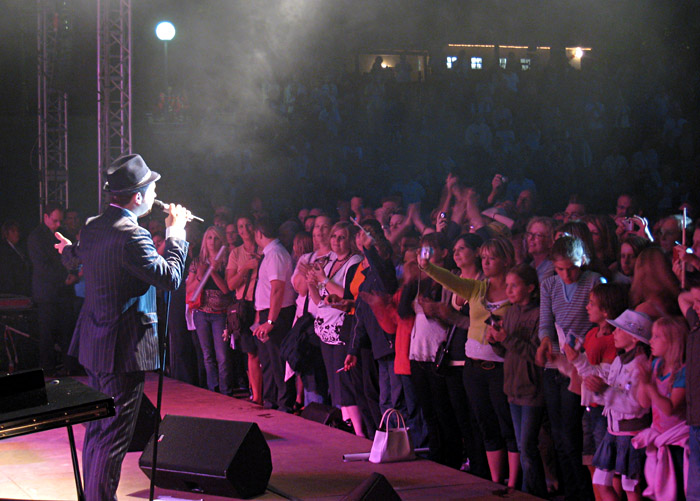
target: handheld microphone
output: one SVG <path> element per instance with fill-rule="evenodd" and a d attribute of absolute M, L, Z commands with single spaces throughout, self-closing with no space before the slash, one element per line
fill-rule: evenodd
<path fill-rule="evenodd" d="M 155 199 L 153 203 L 153 206 L 160 209 L 164 212 L 169 214 L 169 204 L 167 204 L 157 199 Z M 199 222 L 203 222 L 205 221 L 201 218 L 194 215 L 190 215 L 187 220 L 190 221 L 194 220 Z"/>

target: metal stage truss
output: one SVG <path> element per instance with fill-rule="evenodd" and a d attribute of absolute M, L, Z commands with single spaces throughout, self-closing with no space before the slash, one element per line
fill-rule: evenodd
<path fill-rule="evenodd" d="M 38 124 L 38 140 L 37 145 L 38 157 L 40 218 L 47 203 L 56 202 L 65 207 L 68 203 L 68 101 L 66 89 L 66 70 L 71 47 L 71 34 L 70 13 L 68 1 L 46 0 L 37 0 L 37 28 Z"/>
<path fill-rule="evenodd" d="M 132 114 L 131 55 L 132 38 L 131 29 L 131 0 L 97 0 L 97 78 L 98 100 L 98 198 L 101 211 L 103 203 L 102 187 L 104 170 L 120 155 L 131 153 L 132 141 L 131 118 Z"/>

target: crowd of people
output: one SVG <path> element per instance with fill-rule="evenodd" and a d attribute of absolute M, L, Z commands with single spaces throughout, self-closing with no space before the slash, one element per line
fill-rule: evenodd
<path fill-rule="evenodd" d="M 634 192 L 647 202 L 647 215 L 664 214 L 692 195 L 698 180 L 693 168 L 698 158 L 698 129 L 692 125 L 699 108 L 698 93 L 699 73 L 682 58 L 654 58 L 642 52 L 629 51 L 616 57 L 594 51 L 583 58 L 581 71 L 564 61 L 554 60 L 554 50 L 548 62 L 541 61 L 524 71 L 515 57 L 508 57 L 505 67 L 485 64 L 483 69 L 470 69 L 468 57 L 462 54 L 449 70 L 443 55 L 434 52 L 421 80 L 404 81 L 396 68 L 378 68 L 363 75 L 348 71 L 338 61 L 316 66 L 310 71 L 265 77 L 253 93 L 257 101 L 221 95 L 218 107 L 208 104 L 206 89 L 190 89 L 191 124 L 232 123 L 224 138 L 211 138 L 207 148 L 201 149 L 202 138 L 191 144 L 183 144 L 183 155 L 172 157 L 172 167 L 181 163 L 185 173 L 195 165 L 216 171 L 216 202 L 245 206 L 250 192 L 268 198 L 268 210 L 282 217 L 299 205 L 329 207 L 348 193 L 361 193 L 374 203 L 387 194 L 400 192 L 408 202 L 439 192 L 441 182 L 450 171 L 471 185 L 484 190 L 495 173 L 504 173 L 510 180 L 511 191 L 531 179 L 539 187 L 556 185 L 558 189 L 540 193 L 544 209 L 550 213 L 565 204 L 568 193 L 580 193 L 595 206 L 609 206 L 620 191 Z M 222 119 L 223 102 L 235 120 Z M 187 200 L 191 186 L 179 198 Z"/>
<path fill-rule="evenodd" d="M 608 214 L 590 214 L 585 202 L 575 196 L 554 217 L 539 216 L 536 186 L 527 186 L 509 200 L 508 180 L 501 173 L 493 177 L 490 192 L 481 194 L 449 173 L 441 191 L 439 204 L 429 213 L 395 195 L 370 208 L 359 196 L 337 202 L 337 213 L 304 208 L 277 227 L 259 199 L 247 214 L 234 217 L 222 206 L 200 238 L 191 227 L 187 279 L 172 296 L 169 317 L 169 375 L 229 396 L 248 391 L 251 401 L 266 408 L 295 413 L 313 401 L 340 408 L 349 429 L 359 436 L 372 437 L 385 410 L 396 407 L 405 416 L 414 446 L 428 448 L 428 458 L 505 484 L 504 491 L 519 489 L 543 497 L 559 492 L 569 499 L 608 499 L 631 498 L 682 499 L 688 475 L 688 497 L 697 496 L 700 462 L 697 402 L 697 314 L 700 304 L 700 230 L 691 223 L 696 209 L 687 203 L 668 216 L 649 222 L 634 196 L 622 192 Z M 21 276 L 19 262 L 31 271 L 32 294 L 39 310 L 41 365 L 49 373 L 74 373 L 81 369 L 65 354 L 71 331 L 64 324 L 75 316 L 81 304 L 71 302 L 81 281 L 81 269 L 65 270 L 53 249 L 52 233 L 65 225 L 63 208 L 50 205 L 40 226 L 30 233 L 26 258 L 16 222 L 3 225 L 3 253 L 14 258 L 3 262 L 3 278 Z M 162 218 L 152 214 L 146 223 L 160 252 L 165 246 Z M 289 338 L 309 341 L 299 334 L 312 334 L 301 361 L 289 357 Z M 27 276 L 1 292 L 20 293 Z M 69 230 L 79 240 L 79 227 Z"/>
<path fill-rule="evenodd" d="M 429 79 L 413 83 L 380 66 L 368 74 L 263 83 L 263 102 L 278 118 L 268 147 L 282 151 L 285 169 L 267 183 L 289 183 L 277 198 L 253 189 L 258 153 L 240 152 L 240 176 L 229 183 L 240 193 L 262 194 L 236 217 L 228 206 L 216 209 L 211 228 L 188 225 L 189 254 L 185 281 L 171 294 L 169 307 L 159 295 L 159 327 L 168 326 L 169 376 L 227 395 L 247 395 L 255 405 L 295 413 L 313 401 L 337 407 L 355 435 L 372 438 L 386 409 L 398 408 L 406 419 L 413 445 L 427 448 L 429 459 L 505 484 L 503 493 L 518 489 L 543 497 L 560 494 L 569 499 L 700 498 L 700 420 L 697 328 L 700 309 L 700 230 L 694 196 L 697 135 L 689 119 L 696 103 L 697 76 L 670 84 L 662 78 L 666 68 L 650 62 L 645 73 L 635 71 L 636 60 L 578 71 L 564 65 L 517 71 L 511 65 L 478 72 L 457 63 L 450 72 L 435 63 Z M 65 269 L 54 247 L 57 228 L 73 242 L 80 241 L 81 216 L 51 203 L 45 207 L 41 224 L 24 239 L 20 223 L 7 219 L 2 226 L 0 293 L 32 297 L 36 306 L 40 365 L 48 375 L 77 374 L 82 370 L 67 350 L 85 292 L 81 268 Z M 142 219 L 161 254 L 167 241 L 162 215 Z M 198 113 L 195 98 L 190 108 L 177 113 Z"/>

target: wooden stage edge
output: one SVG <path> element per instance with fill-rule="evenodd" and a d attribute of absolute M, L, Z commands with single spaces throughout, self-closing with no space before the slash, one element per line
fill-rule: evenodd
<path fill-rule="evenodd" d="M 492 494 L 499 486 L 483 479 L 424 460 L 387 464 L 374 464 L 367 462 L 342 462 L 343 454 L 369 452 L 371 441 L 295 416 L 263 409 L 248 402 L 220 395 L 166 377 L 163 395 L 163 415 L 168 414 L 252 422 L 257 423 L 265 436 L 272 453 L 273 470 L 269 485 L 292 498 L 307 500 L 337 500 L 352 490 L 375 471 L 384 475 L 403 500 L 504 499 Z M 75 500 L 76 494 L 66 428 L 62 428 L 0 441 L 0 499 Z M 142 501 L 148 498 L 149 480 L 137 466 L 141 452 L 129 453 L 124 461 L 118 495 L 119 500 Z M 162 499 L 201 499 L 210 501 L 231 499 L 156 488 L 156 497 Z M 157 375 L 148 374 L 145 393 L 155 405 L 157 387 Z M 84 430 L 83 425 L 76 425 L 74 430 L 79 456 L 82 449 Z M 284 499 L 268 491 L 256 499 Z M 507 499 L 536 499 L 521 493 L 513 493 Z"/>

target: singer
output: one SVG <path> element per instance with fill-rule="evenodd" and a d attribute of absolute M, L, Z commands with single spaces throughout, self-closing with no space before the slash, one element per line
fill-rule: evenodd
<path fill-rule="evenodd" d="M 83 469 L 86 500 L 91 501 L 115 501 L 123 460 L 132 437 L 143 392 L 146 372 L 159 367 L 155 287 L 172 291 L 178 288 L 183 277 L 188 244 L 184 228 L 191 215 L 184 207 L 169 204 L 166 225 L 166 242 L 163 257 L 158 254 L 148 231 L 138 225 L 137 218 L 150 213 L 156 196 L 155 187 L 160 175 L 150 170 L 140 155 L 134 154 L 119 157 L 106 171 L 107 181 L 103 189 L 110 194 L 111 203 L 101 215 L 91 218 L 81 232 L 80 242 L 73 244 L 58 232 L 56 248 L 61 253 L 63 264 L 72 269 L 81 263 L 86 286 L 86 298 L 76 325 L 69 352 L 77 357 L 87 372 L 90 386 L 114 398 L 116 413 L 115 417 L 88 422 L 83 448 Z"/>

